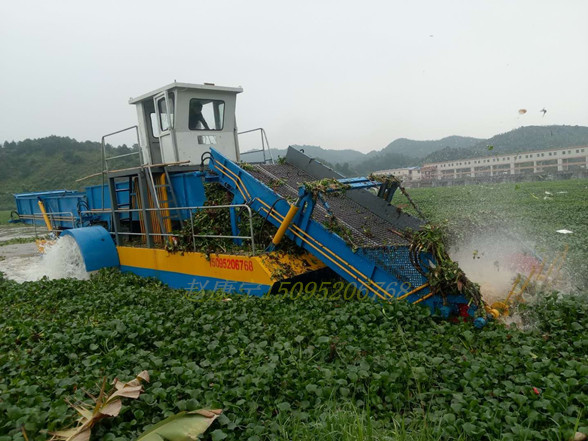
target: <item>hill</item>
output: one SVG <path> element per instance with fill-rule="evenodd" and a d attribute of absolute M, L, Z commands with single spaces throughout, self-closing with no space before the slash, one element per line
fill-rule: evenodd
<path fill-rule="evenodd" d="M 354 172 L 363 173 L 386 168 L 392 168 L 417 165 L 418 161 L 431 153 L 448 147 L 458 149 L 471 147 L 482 140 L 477 138 L 455 136 L 451 136 L 438 140 L 428 140 L 422 141 L 403 138 L 395 140 L 379 151 L 373 151 L 367 154 L 349 149 L 339 150 L 325 149 L 319 146 L 305 145 L 292 145 L 298 150 L 302 149 L 307 155 L 321 160 L 341 172 Z M 263 155 L 259 152 L 258 153 L 244 154 L 242 159 L 247 162 L 257 162 L 263 160 Z M 285 156 L 287 149 L 271 149 L 271 154 L 274 159 Z"/>
<path fill-rule="evenodd" d="M 90 141 L 80 142 L 67 137 L 50 136 L 45 138 L 35 139 L 28 139 L 17 142 L 6 142 L 0 146 L 0 210 L 12 210 L 15 206 L 12 194 L 32 191 L 62 189 L 81 190 L 84 186 L 101 183 L 101 178 L 97 177 L 77 183 L 77 179 L 102 171 L 101 158 L 102 151 L 100 143 Z M 107 156 L 113 156 L 137 151 L 136 147 L 130 148 L 125 145 L 116 148 L 108 144 L 107 149 Z M 126 158 L 122 158 L 111 165 L 117 168 L 137 164 L 138 160 L 133 156 Z"/>
<path fill-rule="evenodd" d="M 292 145 L 292 147 L 298 150 L 302 150 L 311 157 L 319 159 L 326 165 L 341 173 L 346 176 L 351 176 L 357 172 L 353 165 L 362 162 L 368 155 L 352 149 L 337 150 L 331 149 L 325 149 L 319 146 L 305 145 Z M 263 161 L 263 156 L 261 152 L 249 153 L 245 152 L 240 155 L 243 162 L 259 162 Z M 275 149 L 271 148 L 271 155 L 276 162 L 281 157 L 285 157 L 287 149 Z"/>
<path fill-rule="evenodd" d="M 482 140 L 476 138 L 456 136 L 452 136 L 437 140 L 428 140 L 422 141 L 403 138 L 398 139 L 392 142 L 380 151 L 370 152 L 361 162 L 350 165 L 361 174 L 368 174 L 374 171 L 388 169 L 405 167 L 418 165 L 421 159 L 433 152 L 447 148 L 459 149 L 473 146 Z"/>
<path fill-rule="evenodd" d="M 460 149 L 463 148 L 469 148 L 484 140 L 470 137 L 451 136 L 436 140 L 428 140 L 422 141 L 403 138 L 399 138 L 387 145 L 384 149 L 379 152 L 374 152 L 371 154 L 385 154 L 392 153 L 414 158 L 423 158 L 434 152 L 448 147 Z"/>
<path fill-rule="evenodd" d="M 484 156 L 488 156 L 492 154 L 502 154 L 533 150 L 538 150 L 562 147 L 570 147 L 584 145 L 588 145 L 588 127 L 580 126 L 527 126 L 494 136 L 486 140 L 481 140 L 469 148 L 454 148 L 448 147 L 432 153 L 423 159 L 422 163 L 438 162 Z"/>
<path fill-rule="evenodd" d="M 580 126 L 554 126 L 531 126 L 523 127 L 485 139 L 456 136 L 445 137 L 439 140 L 427 140 L 423 141 L 400 138 L 387 145 L 384 149 L 366 154 L 352 150 L 330 150 L 315 146 L 293 146 L 297 148 L 303 148 L 307 154 L 321 160 L 331 167 L 347 176 L 355 174 L 368 174 L 373 171 L 419 165 L 426 163 L 437 162 L 524 151 L 583 145 L 588 145 L 588 127 Z M 272 153 L 274 158 L 285 155 L 286 151 L 273 149 Z M 248 155 L 244 158 L 250 162 L 261 160 L 261 156 Z"/>
<path fill-rule="evenodd" d="M 291 145 L 298 150 L 303 150 L 308 155 L 312 157 L 322 159 L 330 163 L 343 163 L 345 162 L 354 163 L 362 161 L 367 155 L 359 151 L 348 149 L 341 150 L 325 149 L 319 146 L 307 145 Z M 258 152 L 249 154 L 246 152 L 242 154 L 242 160 L 246 162 L 259 162 L 263 160 L 263 156 L 261 152 Z M 276 149 L 272 148 L 271 151 L 272 156 L 275 160 L 286 155 L 287 149 Z"/>

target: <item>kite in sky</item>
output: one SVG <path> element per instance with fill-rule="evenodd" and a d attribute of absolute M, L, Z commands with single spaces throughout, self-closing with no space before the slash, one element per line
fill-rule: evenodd
<path fill-rule="evenodd" d="M 539 111 L 543 113 L 543 118 L 547 112 L 548 111 L 544 108 Z"/>

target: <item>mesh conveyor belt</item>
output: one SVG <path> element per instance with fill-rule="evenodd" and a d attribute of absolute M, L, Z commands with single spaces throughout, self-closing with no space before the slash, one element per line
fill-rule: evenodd
<path fill-rule="evenodd" d="M 417 287 L 427 282 L 427 280 L 411 263 L 409 255 L 409 248 L 405 246 L 398 246 L 398 247 L 372 248 L 369 249 L 365 248 L 358 250 L 359 254 L 363 255 L 371 260 L 389 273 L 393 275 L 401 281 L 410 283 L 412 287 Z"/>
<path fill-rule="evenodd" d="M 326 200 L 337 219 L 351 231 L 354 244 L 361 248 L 370 248 L 394 245 L 408 245 L 407 241 L 394 233 L 395 228 L 393 224 L 363 207 L 345 196 L 324 195 Z M 292 202 L 297 198 L 299 184 L 315 180 L 311 176 L 299 169 L 289 164 L 255 164 L 255 170 L 249 171 L 252 175 L 286 199 Z M 322 224 L 328 215 L 326 209 L 318 200 L 314 209 L 312 219 Z M 280 180 L 284 181 L 284 185 L 277 185 Z M 366 191 L 364 190 L 351 190 L 355 191 Z"/>

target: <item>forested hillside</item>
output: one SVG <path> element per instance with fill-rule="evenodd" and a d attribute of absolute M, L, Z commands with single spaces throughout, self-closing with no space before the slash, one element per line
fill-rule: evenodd
<path fill-rule="evenodd" d="M 400 154 L 415 158 L 422 158 L 434 152 L 448 147 L 453 148 L 469 148 L 484 140 L 478 138 L 455 136 L 451 136 L 436 140 L 414 140 L 403 138 L 396 139 L 379 152 L 373 152 L 369 155 L 391 153 Z"/>
<path fill-rule="evenodd" d="M 0 147 L 0 209 L 9 210 L 14 208 L 13 194 L 31 191 L 65 189 L 80 189 L 84 186 L 99 183 L 99 177 L 81 182 L 75 180 L 102 171 L 101 158 L 101 143 L 89 141 L 82 142 L 66 137 L 51 136 L 46 138 L 34 139 L 28 139 L 17 142 L 5 142 Z M 124 145 L 117 148 L 107 145 L 107 156 L 113 156 L 136 151 Z M 139 164 L 138 157 L 132 156 L 119 160 L 115 167 Z"/>
<path fill-rule="evenodd" d="M 444 148 L 433 153 L 424 158 L 421 162 L 428 163 L 470 158 L 494 154 L 498 155 L 502 154 L 533 150 L 538 150 L 562 147 L 584 146 L 588 145 L 588 127 L 582 126 L 526 126 L 498 135 L 486 140 L 481 140 L 470 148 Z"/>

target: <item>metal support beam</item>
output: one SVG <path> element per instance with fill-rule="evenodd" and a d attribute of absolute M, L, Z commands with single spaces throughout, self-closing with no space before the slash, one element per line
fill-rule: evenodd
<path fill-rule="evenodd" d="M 151 223 L 151 213 L 145 209 L 149 207 L 148 188 L 146 180 L 145 171 L 144 169 L 137 174 L 138 178 L 139 193 L 141 200 L 141 213 L 143 217 L 143 222 L 145 230 L 146 238 L 146 242 L 149 249 L 154 247 L 153 241 Z"/>
<path fill-rule="evenodd" d="M 120 238 L 118 233 L 121 229 L 119 208 L 117 195 L 115 177 L 108 177 L 108 184 L 110 195 L 112 211 L 112 227 L 114 231 L 115 235 L 115 242 L 117 246 L 120 246 Z"/>

